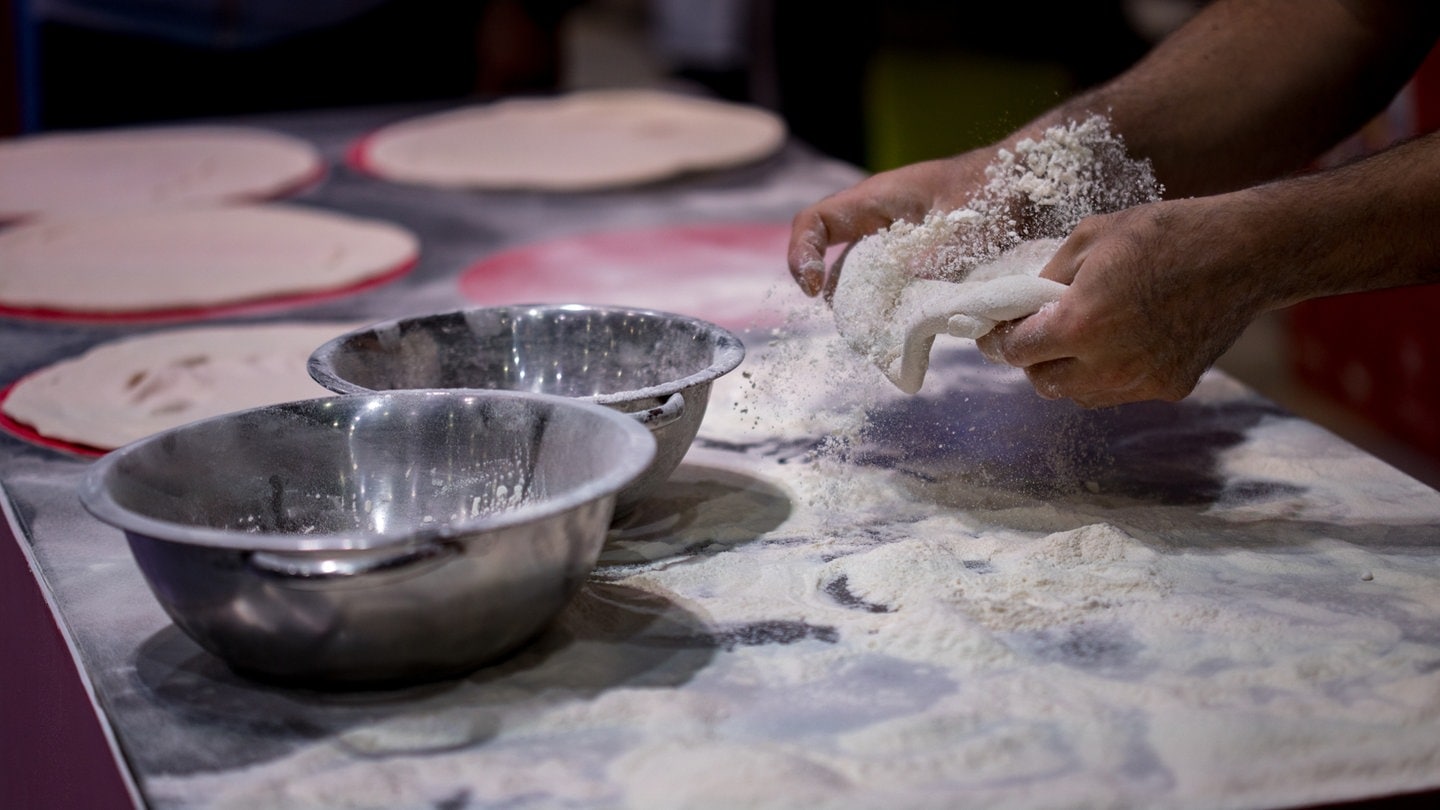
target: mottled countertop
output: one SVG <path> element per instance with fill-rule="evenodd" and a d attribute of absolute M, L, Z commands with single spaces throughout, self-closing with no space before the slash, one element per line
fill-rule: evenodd
<path fill-rule="evenodd" d="M 152 807 L 554 808 L 559 807 L 1292 807 L 1440 787 L 1440 494 L 1215 372 L 1186 401 L 1089 411 L 1037 398 L 1017 372 L 988 364 L 963 340 L 939 347 L 925 389 L 907 398 L 843 353 L 819 305 L 794 294 L 776 255 L 776 292 L 756 307 L 784 310 L 786 326 L 741 329 L 750 356 L 716 385 L 702 431 L 684 465 L 650 500 L 614 526 L 598 569 L 554 625 L 512 658 L 463 678 L 396 690 L 332 693 L 265 686 L 238 677 L 176 630 L 150 595 L 120 533 L 87 516 L 73 493 L 89 462 L 0 435 L 0 480 L 13 530 L 34 563 L 142 800 Z M 590 231 L 712 222 L 784 222 L 798 208 L 859 176 L 795 143 L 761 165 L 619 192 L 583 195 L 447 192 L 391 185 L 353 175 L 340 162 L 351 139 L 397 113 L 370 110 L 266 119 L 260 123 L 312 139 L 334 164 L 329 178 L 299 201 L 400 221 L 422 236 L 422 264 L 401 282 L 347 299 L 257 318 L 375 319 L 463 305 L 454 279 L 477 259 L 517 245 Z M 121 333 L 144 330 L 0 321 L 0 382 Z M 677 283 L 671 308 L 704 317 L 705 286 Z"/>

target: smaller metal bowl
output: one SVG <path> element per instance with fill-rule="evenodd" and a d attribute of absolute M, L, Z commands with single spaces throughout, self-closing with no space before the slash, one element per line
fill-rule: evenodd
<path fill-rule="evenodd" d="M 159 603 L 186 634 L 242 674 L 321 684 L 367 684 L 430 679 L 466 672 L 508 653 L 536 634 L 563 607 L 593 568 L 605 539 L 617 493 L 648 466 L 654 455 L 654 438 L 634 420 L 597 405 L 559 397 L 504 391 L 410 392 L 333 397 L 257 408 L 194 422 L 132 443 L 99 459 L 84 477 L 79 498 L 92 515 L 123 530 L 138 564 Z"/>
<path fill-rule="evenodd" d="M 670 477 L 692 444 L 705 414 L 713 381 L 737 367 L 745 357 L 744 345 L 734 334 L 712 323 L 687 316 L 650 310 L 573 304 L 539 304 L 467 309 L 385 321 L 339 336 L 318 348 L 309 359 L 309 373 L 323 386 L 340 394 L 405 389 L 497 389 L 541 392 L 595 402 L 631 415 L 649 428 L 657 441 L 657 455 L 650 468 L 617 496 L 617 514 L 629 511 L 656 485 Z"/>

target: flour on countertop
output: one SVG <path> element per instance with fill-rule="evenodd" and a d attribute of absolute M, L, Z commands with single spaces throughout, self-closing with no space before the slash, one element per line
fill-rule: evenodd
<path fill-rule="evenodd" d="M 1183 505 L 1082 494 L 1062 502 L 1016 496 L 1009 504 L 987 505 L 983 486 L 958 466 L 928 477 L 881 465 L 813 462 L 733 413 L 706 425 L 701 441 L 750 445 L 693 451 L 648 515 L 613 532 L 600 568 L 546 637 L 513 661 L 400 704 L 332 703 L 339 734 L 294 742 L 293 750 L 256 762 L 245 775 L 198 773 L 155 778 L 146 787 L 158 806 L 297 807 L 364 789 L 364 800 L 379 806 L 795 807 L 827 808 L 948 806 L 958 794 L 978 806 L 1198 808 L 1312 803 L 1382 787 L 1425 787 L 1440 764 L 1432 645 L 1419 637 L 1440 613 L 1435 558 L 1405 552 L 1425 531 L 1389 522 L 1392 551 L 1275 528 L 1249 531 L 1258 516 L 1237 505 Z M 1301 522 L 1328 518 L 1327 476 L 1303 462 L 1262 467 L 1241 442 L 1222 458 L 1230 481 L 1260 473 L 1310 495 L 1289 503 L 1287 514 Z M 801 391 L 833 370 L 815 363 L 789 380 Z M 726 378 L 714 393 L 721 404 L 746 384 Z M 811 413 L 806 429 L 823 433 L 832 417 Z M 1378 501 L 1347 517 L 1363 520 L 1389 507 Z M 826 355 L 818 340 L 813 354 L 780 357 L 788 364 Z M 1237 393 L 1207 384 L 1199 395 Z M 888 392 L 891 404 L 917 400 Z"/>
<path fill-rule="evenodd" d="M 328 703 L 340 736 L 307 732 L 235 773 L 168 773 L 145 785 L 156 806 L 299 807 L 350 796 L 354 807 L 933 807 L 966 806 L 1184 808 L 1313 804 L 1432 786 L 1440 766 L 1434 632 L 1440 612 L 1440 557 L 1427 552 L 1436 493 L 1403 486 L 1377 459 L 1342 452 L 1314 426 L 1246 403 L 1247 392 L 1218 375 L 1203 377 L 1186 418 L 1142 408 L 1130 422 L 1035 399 L 1016 370 L 948 356 L 945 396 L 905 397 L 872 372 L 819 315 L 804 314 L 753 347 L 742 370 L 717 381 L 697 446 L 644 513 L 612 531 L 599 567 L 550 632 L 513 660 L 398 704 Z M 994 476 L 1019 469 L 1053 488 L 1038 494 Z M 1102 450 L 1130 453 L 1129 468 L 1110 469 Z M 1135 471 L 1151 477 L 1141 496 L 1122 488 Z M 254 722 L 251 702 L 237 716 Z"/>

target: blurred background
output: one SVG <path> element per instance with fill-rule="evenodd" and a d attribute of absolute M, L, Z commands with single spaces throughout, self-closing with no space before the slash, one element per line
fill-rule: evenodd
<path fill-rule="evenodd" d="M 781 114 L 796 137 L 833 157 L 875 172 L 985 144 L 1070 94 L 1116 75 L 1197 10 L 1202 0 L 1100 0 L 1084 3 L 1031 0 L 1022 7 L 923 0 L 841 3 L 806 0 L 378 0 L 271 0 L 251 18 L 234 13 L 242 0 L 0 0 L 0 134 L 368 104 L 493 97 L 610 87 L 663 87 L 764 106 Z M 1440 362 L 1440 332 L 1429 323 L 1440 310 L 1440 289 L 1414 288 L 1312 302 L 1259 320 L 1220 362 L 1222 368 L 1282 405 L 1328 428 L 1433 486 L 1440 487 L 1440 382 L 1430 375 Z M 1384 115 L 1321 163 L 1341 161 L 1440 125 L 1440 69 L 1434 56 Z"/>

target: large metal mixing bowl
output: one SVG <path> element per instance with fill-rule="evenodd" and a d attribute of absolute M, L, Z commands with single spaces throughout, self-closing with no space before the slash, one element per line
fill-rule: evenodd
<path fill-rule="evenodd" d="M 535 391 L 592 401 L 631 415 L 648 426 L 657 440 L 657 455 L 650 468 L 618 496 L 617 512 L 624 513 L 673 472 L 687 452 L 704 418 L 713 381 L 739 366 L 746 349 L 735 335 L 716 325 L 691 317 L 657 311 L 573 304 L 545 304 L 475 308 L 386 321 L 341 335 L 318 348 L 308 361 L 311 377 L 330 390 L 343 393 L 404 389 L 467 388 Z"/>
<path fill-rule="evenodd" d="M 159 602 L 182 631 L 240 672 L 269 678 L 328 684 L 363 684 L 428 679 L 466 672 L 510 652 L 538 632 L 564 605 L 593 568 L 612 520 L 615 495 L 652 462 L 655 441 L 635 420 L 596 405 L 554 396 L 498 391 L 408 392 L 333 397 L 262 407 L 195 422 L 139 441 L 104 456 L 87 472 L 79 496 L 94 516 L 124 530 L 134 556 Z"/>

